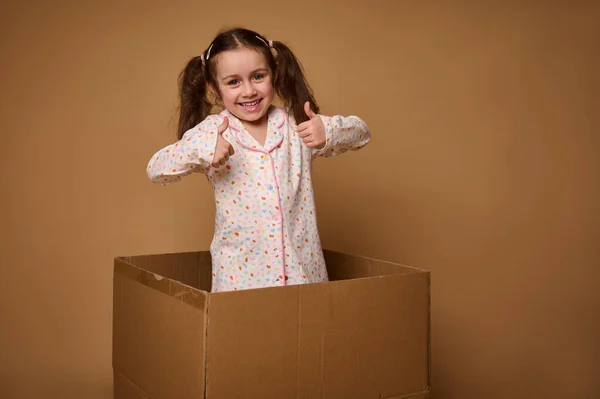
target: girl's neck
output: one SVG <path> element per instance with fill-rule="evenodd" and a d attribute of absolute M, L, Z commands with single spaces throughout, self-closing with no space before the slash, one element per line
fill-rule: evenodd
<path fill-rule="evenodd" d="M 262 118 L 256 121 L 250 121 L 240 120 L 244 126 L 244 127 L 254 129 L 261 128 L 265 127 L 266 129 L 268 118 L 266 113 Z"/>
<path fill-rule="evenodd" d="M 254 121 L 241 121 L 246 130 L 248 131 L 261 146 L 265 144 L 267 132 L 268 118 L 268 114 L 265 114 L 260 120 Z"/>

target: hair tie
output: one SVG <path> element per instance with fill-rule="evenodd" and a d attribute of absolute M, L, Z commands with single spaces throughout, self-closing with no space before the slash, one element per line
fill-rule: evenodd
<path fill-rule="evenodd" d="M 270 40 L 267 42 L 266 40 L 259 36 L 256 36 L 256 38 L 257 38 L 263 42 L 267 47 L 272 48 L 273 48 L 273 44 L 272 40 Z"/>
<path fill-rule="evenodd" d="M 208 60 L 210 56 L 210 52 L 214 44 L 215 43 L 211 43 L 211 44 L 206 52 L 206 58 L 204 55 L 205 53 L 203 52 L 200 56 L 203 63 Z"/>
<path fill-rule="evenodd" d="M 206 60 L 208 60 L 210 56 L 210 52 L 214 44 L 215 43 L 211 43 L 211 45 L 209 47 L 207 51 Z"/>

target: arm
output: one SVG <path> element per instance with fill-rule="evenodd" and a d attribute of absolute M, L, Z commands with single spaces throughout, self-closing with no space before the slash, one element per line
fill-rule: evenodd
<path fill-rule="evenodd" d="M 154 154 L 148 164 L 147 169 L 148 178 L 153 182 L 163 185 L 174 183 L 180 181 L 182 177 L 190 174 L 194 172 L 199 173 L 206 173 L 212 161 L 216 146 L 218 135 L 218 127 L 216 119 L 212 117 L 209 117 L 193 128 L 184 133 L 183 137 L 178 141 L 165 147 Z"/>
<path fill-rule="evenodd" d="M 326 137 L 326 142 L 322 148 L 313 148 L 313 157 L 319 156 L 330 157 L 342 154 L 348 151 L 356 151 L 364 147 L 370 142 L 371 134 L 367 125 L 361 118 L 354 116 L 343 117 L 339 115 L 331 117 L 319 115 L 325 127 Z"/>

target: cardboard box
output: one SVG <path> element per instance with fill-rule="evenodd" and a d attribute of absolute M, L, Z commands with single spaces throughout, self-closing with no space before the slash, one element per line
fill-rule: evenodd
<path fill-rule="evenodd" d="M 374 399 L 427 398 L 430 385 L 430 272 L 397 264 L 330 251 L 324 251 L 331 282 L 228 292 L 210 293 L 211 261 L 209 252 L 176 253 L 114 258 L 113 364 L 116 399 L 232 399 L 241 398 L 280 399 L 288 398 Z"/>

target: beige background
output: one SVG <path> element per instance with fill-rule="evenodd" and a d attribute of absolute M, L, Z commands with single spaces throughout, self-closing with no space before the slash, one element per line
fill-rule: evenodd
<path fill-rule="evenodd" d="M 600 296 L 598 289 L 600 258 L 599 122 L 600 8 L 597 2 L 499 2 L 492 6 L 473 1 L 453 4 L 398 1 L 229 1 L 219 6 L 197 2 L 25 2 L 4 0 L 0 6 L 1 101 L 0 106 L 2 204 L 0 262 L 0 398 L 109 398 L 111 394 L 111 342 L 112 260 L 115 255 L 208 249 L 212 232 L 213 202 L 207 181 L 197 175 L 168 188 L 152 185 L 145 176 L 145 166 L 152 153 L 175 139 L 176 76 L 188 58 L 205 49 L 218 29 L 240 23 L 290 45 L 304 64 L 324 114 L 358 114 L 370 124 L 374 140 L 364 151 L 315 163 L 315 182 L 323 242 L 326 247 L 431 269 L 433 278 L 433 379 L 435 398 L 600 398 Z"/>

